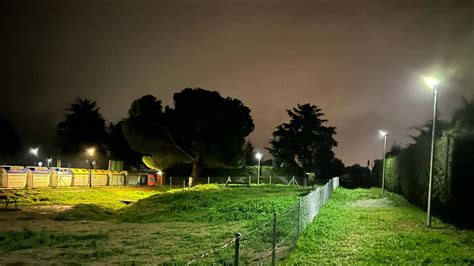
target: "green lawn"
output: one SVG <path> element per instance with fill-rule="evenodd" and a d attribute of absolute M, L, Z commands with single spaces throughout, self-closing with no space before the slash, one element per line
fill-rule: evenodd
<path fill-rule="evenodd" d="M 96 187 L 92 188 L 70 187 L 65 188 L 41 188 L 29 189 L 5 190 L 6 193 L 14 195 L 18 200 L 20 206 L 51 205 L 65 205 L 88 204 L 94 204 L 113 209 L 117 209 L 123 207 L 124 205 L 121 200 L 137 201 L 144 198 L 160 193 L 164 193 L 165 189 L 159 189 L 151 187 Z"/>
<path fill-rule="evenodd" d="M 213 184 L 194 187 L 190 190 L 179 189 L 166 191 L 160 191 L 147 189 L 142 191 L 138 188 L 109 188 L 53 189 L 16 191 L 22 198 L 24 210 L 20 212 L 4 212 L 0 214 L 0 265 L 22 263 L 51 264 L 82 264 L 86 263 L 111 264 L 147 264 L 170 263 L 182 264 L 228 242 L 236 232 L 245 232 L 259 224 L 270 219 L 274 210 L 280 212 L 294 205 L 299 195 L 306 194 L 310 188 L 277 185 L 227 188 Z M 197 262 L 200 263 L 219 262 L 221 258 L 231 262 L 233 247 L 229 247 Z M 59 213 L 49 212 L 57 204 L 78 204 L 72 208 Z M 130 206 L 120 203 L 120 199 L 133 200 L 143 198 Z M 260 239 L 252 239 L 253 243 L 259 243 Z M 44 204 L 45 209 L 38 209 L 40 204 Z M 251 255 L 247 252 L 243 257 Z M 261 248 L 268 249 L 268 245 Z"/>
<path fill-rule="evenodd" d="M 440 221 L 435 218 L 432 228 L 425 227 L 426 213 L 405 201 L 402 197 L 389 193 L 382 199 L 380 189 L 359 189 L 351 190 L 340 188 L 333 194 L 333 197 L 322 210 L 317 218 L 306 230 L 297 243 L 296 247 L 284 262 L 288 264 L 318 265 L 323 264 L 338 264 L 342 265 L 363 264 L 424 264 L 428 263 L 441 264 L 459 264 L 474 265 L 474 231 L 459 230 Z"/>

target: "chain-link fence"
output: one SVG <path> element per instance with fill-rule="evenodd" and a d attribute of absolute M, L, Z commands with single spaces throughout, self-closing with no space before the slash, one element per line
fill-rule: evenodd
<path fill-rule="evenodd" d="M 286 185 L 290 184 L 301 185 L 305 185 L 308 183 L 307 179 L 303 177 L 291 176 L 263 176 L 259 177 L 251 176 L 221 176 L 217 177 L 200 177 L 192 181 L 194 187 L 196 185 L 213 184 L 239 183 L 252 185 L 261 184 L 282 184 Z M 189 186 L 189 177 L 177 176 L 167 176 L 163 177 L 163 181 L 162 185 L 171 188 L 181 188 Z"/>
<path fill-rule="evenodd" d="M 201 264 L 213 264 L 232 265 L 244 264 L 275 265 L 276 261 L 285 257 L 288 253 L 295 245 L 299 237 L 305 229 L 313 220 L 318 214 L 320 210 L 331 197 L 332 193 L 339 185 L 339 177 L 331 178 L 324 186 L 318 187 L 305 196 L 300 197 L 296 203 L 288 209 L 280 213 L 274 213 L 272 217 L 249 230 L 241 233 L 236 233 L 234 238 L 227 240 L 225 244 L 195 257 L 187 263 L 188 265 Z"/>

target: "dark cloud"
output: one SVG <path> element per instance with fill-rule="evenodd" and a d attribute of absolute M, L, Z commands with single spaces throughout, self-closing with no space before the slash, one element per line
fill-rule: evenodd
<path fill-rule="evenodd" d="M 201 87 L 218 90 L 222 95 L 241 98 L 251 109 L 257 127 L 250 139 L 261 149 L 266 146 L 274 127 L 287 120 L 285 110 L 299 103 L 310 102 L 322 107 L 331 125 L 337 126 L 339 146 L 336 154 L 347 163 L 364 163 L 380 154 L 382 145 L 376 131 L 383 127 L 391 132 L 390 143 L 403 139 L 411 126 L 421 124 L 430 119 L 432 93 L 423 87 L 418 75 L 438 68 L 450 73 L 449 83 L 440 95 L 440 112 L 447 118 L 462 97 L 473 97 L 474 1 L 204 1 L 3 1 L 0 5 L 1 102 L 0 113 L 12 120 L 28 143 L 52 142 L 56 125 L 62 118 L 64 108 L 77 97 L 88 97 L 97 101 L 106 119 L 115 122 L 124 117 L 132 101 L 145 94 L 153 94 L 169 105 L 174 92 L 186 87 Z"/>

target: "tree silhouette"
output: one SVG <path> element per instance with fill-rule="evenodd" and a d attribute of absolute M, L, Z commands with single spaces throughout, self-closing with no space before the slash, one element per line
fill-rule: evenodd
<path fill-rule="evenodd" d="M 217 92 L 198 88 L 194 89 L 187 88 L 182 91 L 174 94 L 174 108 L 168 106 L 163 110 L 161 102 L 151 95 L 144 96 L 133 103 L 128 116 L 124 123 L 124 130 L 125 136 L 133 149 L 149 155 L 144 161 L 149 166 L 155 167 L 163 170 L 179 163 L 189 163 L 193 165 L 191 177 L 197 178 L 203 166 L 214 167 L 226 167 L 237 164 L 242 157 L 243 147 L 246 138 L 254 128 L 254 124 L 250 115 L 250 109 L 242 104 L 241 100 L 230 98 L 224 98 Z"/>
<path fill-rule="evenodd" d="M 273 138 L 270 143 L 272 148 L 267 148 L 273 156 L 282 161 L 290 168 L 299 168 L 306 172 L 314 172 L 320 178 L 330 178 L 332 174 L 342 171 L 343 164 L 339 160 L 335 159 L 332 148 L 338 145 L 332 136 L 336 134 L 335 127 L 328 127 L 323 124 L 328 121 L 323 118 L 322 109 L 314 105 L 308 104 L 298 105 L 297 107 L 287 111 L 290 118 L 290 122 L 279 125 L 273 133 Z"/>
<path fill-rule="evenodd" d="M 105 122 L 100 113 L 95 101 L 93 101 L 86 99 L 77 98 L 75 102 L 69 105 L 71 106 L 66 109 L 65 120 L 59 123 L 57 129 L 57 142 L 61 155 L 69 155 L 76 156 L 84 152 L 86 148 L 91 146 L 95 147 L 98 153 L 104 153 L 107 136 Z"/>
<path fill-rule="evenodd" d="M 1 127 L 0 134 L 0 160 L 4 161 L 8 159 L 11 159 L 21 151 L 22 146 L 19 135 L 13 125 L 7 120 L 1 117 L 0 118 L 0 123 Z"/>
<path fill-rule="evenodd" d="M 110 151 L 111 159 L 123 161 L 125 167 L 132 166 L 137 167 L 142 160 L 142 155 L 131 148 L 129 144 L 126 140 L 124 136 L 122 128 L 123 128 L 123 120 L 114 125 L 112 122 L 109 126 L 109 136 L 108 147 Z"/>

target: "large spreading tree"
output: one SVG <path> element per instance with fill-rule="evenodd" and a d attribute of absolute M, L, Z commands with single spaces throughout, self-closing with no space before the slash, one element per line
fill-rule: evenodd
<path fill-rule="evenodd" d="M 317 178 L 329 178 L 342 172 L 344 166 L 340 160 L 336 159 L 332 149 L 337 146 L 337 141 L 332 137 L 336 134 L 335 127 L 325 126 L 326 119 L 324 119 L 324 115 L 321 108 L 310 104 L 299 105 L 295 108 L 286 111 L 290 118 L 290 122 L 279 125 L 273 133 L 273 138 L 270 143 L 271 147 L 268 149 L 275 158 L 283 162 L 286 167 L 295 169 L 300 169 L 305 172 L 316 173 Z"/>
<path fill-rule="evenodd" d="M 134 150 L 149 155 L 144 158 L 144 163 L 152 167 L 164 170 L 177 164 L 184 163 L 192 164 L 192 178 L 198 178 L 203 166 L 212 167 L 226 167 L 236 165 L 242 159 L 245 139 L 254 129 L 253 121 L 250 115 L 250 109 L 243 104 L 240 100 L 232 98 L 224 98 L 218 92 L 205 90 L 200 88 L 187 88 L 182 91 L 174 94 L 174 107 L 170 106 L 163 107 L 160 100 L 157 100 L 154 96 L 148 95 L 134 101 L 129 111 L 129 116 L 124 122 L 123 127 L 126 139 Z"/>
<path fill-rule="evenodd" d="M 77 98 L 75 102 L 73 103 L 66 109 L 65 120 L 59 123 L 57 127 L 57 142 L 60 153 L 63 156 L 76 156 L 80 154 L 84 154 L 86 148 L 91 147 L 95 147 L 98 153 L 104 153 L 108 135 L 106 128 L 105 121 L 99 112 L 96 102 L 86 99 Z"/>
<path fill-rule="evenodd" d="M 0 161 L 6 162 L 7 160 L 11 160 L 22 150 L 22 146 L 19 135 L 11 122 L 1 117 L 0 118 L 0 123 L 1 127 L 0 132 Z"/>
<path fill-rule="evenodd" d="M 126 169 L 129 166 L 133 166 L 138 169 L 140 164 L 142 160 L 142 155 L 131 148 L 128 142 L 127 142 L 123 133 L 123 121 L 120 121 L 114 125 L 111 122 L 108 129 L 109 133 L 108 144 L 108 148 L 110 152 L 111 159 L 116 160 L 123 161 Z"/>

